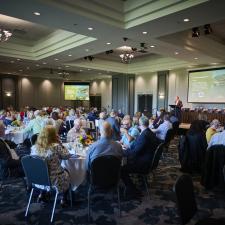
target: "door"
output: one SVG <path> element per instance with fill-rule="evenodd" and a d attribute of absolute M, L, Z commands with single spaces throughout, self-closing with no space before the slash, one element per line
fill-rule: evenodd
<path fill-rule="evenodd" d="M 148 117 L 152 116 L 152 106 L 153 96 L 149 94 L 141 94 L 139 95 L 138 96 L 138 111 L 143 113 Z"/>
<path fill-rule="evenodd" d="M 97 107 L 98 110 L 101 110 L 101 96 L 90 96 L 90 107 Z"/>

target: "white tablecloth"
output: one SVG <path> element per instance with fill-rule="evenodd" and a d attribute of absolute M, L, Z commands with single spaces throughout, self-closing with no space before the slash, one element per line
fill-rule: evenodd
<path fill-rule="evenodd" d="M 80 148 L 75 151 L 76 145 L 77 144 L 70 142 L 72 143 L 65 143 L 64 146 L 68 149 L 71 154 L 75 154 L 75 152 L 80 156 L 78 157 L 71 157 L 70 159 L 66 160 L 62 160 L 62 164 L 61 165 L 69 171 L 71 179 L 71 185 L 74 192 L 85 179 L 86 175 L 85 163 L 86 155 L 88 148 Z"/>
<path fill-rule="evenodd" d="M 10 140 L 16 144 L 20 144 L 23 143 L 26 137 L 26 135 L 24 135 L 24 133 L 20 130 L 16 130 L 12 131 L 14 130 L 7 131 L 6 129 L 6 139 L 9 140 Z"/>
<path fill-rule="evenodd" d="M 85 179 L 86 175 L 85 162 L 85 157 L 80 156 L 79 158 L 71 158 L 67 160 L 63 160 L 61 165 L 69 171 L 71 180 L 72 189 L 74 192 Z"/>

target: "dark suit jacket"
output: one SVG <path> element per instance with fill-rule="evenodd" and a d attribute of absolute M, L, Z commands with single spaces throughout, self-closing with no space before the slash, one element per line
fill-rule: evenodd
<path fill-rule="evenodd" d="M 141 168 L 141 169 L 143 172 L 149 169 L 151 165 L 152 160 L 154 155 L 154 153 L 157 147 L 160 143 L 160 141 L 155 135 L 148 127 L 147 129 L 142 132 L 140 136 L 136 139 L 136 141 L 131 149 L 127 149 L 125 152 L 125 154 L 128 158 L 128 164 L 135 164 L 133 165 L 137 168 Z"/>
<path fill-rule="evenodd" d="M 225 182 L 223 172 L 223 168 L 225 164 L 225 146 L 223 145 L 213 145 L 206 151 L 206 155 L 205 160 L 204 169 L 202 174 L 201 183 L 204 186 L 208 189 L 215 188 L 213 187 L 222 188 L 224 191 L 225 186 Z"/>

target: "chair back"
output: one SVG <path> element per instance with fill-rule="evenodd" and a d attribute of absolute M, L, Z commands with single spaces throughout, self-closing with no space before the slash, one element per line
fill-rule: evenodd
<path fill-rule="evenodd" d="M 167 147 L 172 139 L 173 139 L 174 135 L 174 131 L 172 128 L 167 131 L 164 143 L 165 146 Z"/>
<path fill-rule="evenodd" d="M 154 156 L 152 162 L 151 171 L 155 170 L 158 166 L 158 164 L 163 152 L 164 143 L 161 143 L 157 148 L 154 154 Z"/>
<path fill-rule="evenodd" d="M 48 169 L 47 162 L 41 158 L 37 156 L 31 156 L 30 155 L 22 157 L 21 161 L 26 178 L 28 183 L 34 185 L 34 184 L 47 186 L 51 186 Z"/>
<path fill-rule="evenodd" d="M 66 122 L 66 126 L 68 132 L 72 127 L 73 129 L 74 124 L 74 120 L 67 120 Z"/>
<path fill-rule="evenodd" d="M 175 121 L 177 122 L 172 123 L 172 126 L 175 134 L 177 134 L 177 133 L 179 129 L 180 122 L 179 121 Z"/>
<path fill-rule="evenodd" d="M 224 181 L 225 183 L 225 164 L 223 168 Z"/>
<path fill-rule="evenodd" d="M 182 175 L 177 179 L 175 184 L 174 187 L 177 200 L 177 204 L 179 213 L 180 214 L 181 224 L 184 225 L 188 223 L 196 213 L 197 211 L 197 206 L 194 193 L 194 189 L 192 179 L 190 175 L 185 174 L 183 175 Z"/>
<path fill-rule="evenodd" d="M 109 188 L 117 185 L 119 181 L 120 177 L 121 161 L 120 159 L 114 156 L 110 155 L 105 155 L 107 156 L 102 156 L 95 158 L 91 164 L 90 175 L 92 185 L 102 188 Z"/>

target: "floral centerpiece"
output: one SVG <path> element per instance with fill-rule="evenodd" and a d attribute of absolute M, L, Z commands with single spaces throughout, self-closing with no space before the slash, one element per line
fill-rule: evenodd
<path fill-rule="evenodd" d="M 88 135 L 84 134 L 86 135 L 81 135 L 79 138 L 80 143 L 84 146 L 88 146 L 92 144 L 93 142 L 93 137 L 90 135 Z"/>
<path fill-rule="evenodd" d="M 13 120 L 15 121 L 12 121 L 11 125 L 13 126 L 20 127 L 21 125 L 21 121 L 17 120 Z"/>

